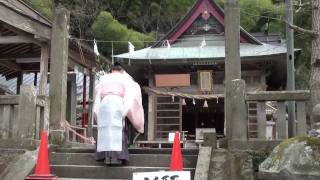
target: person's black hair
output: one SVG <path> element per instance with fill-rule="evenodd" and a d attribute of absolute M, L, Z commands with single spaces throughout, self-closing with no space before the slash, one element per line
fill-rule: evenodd
<path fill-rule="evenodd" d="M 119 71 L 123 70 L 123 69 L 120 63 L 116 61 L 112 67 L 112 70 Z"/>

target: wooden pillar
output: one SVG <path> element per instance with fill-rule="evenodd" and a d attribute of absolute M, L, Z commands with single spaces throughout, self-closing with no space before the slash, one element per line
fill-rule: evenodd
<path fill-rule="evenodd" d="M 307 135 L 307 129 L 306 120 L 306 116 L 305 101 L 296 101 L 297 105 L 297 135 L 299 136 L 303 136 Z"/>
<path fill-rule="evenodd" d="M 34 85 L 36 88 L 37 84 L 37 72 L 34 72 Z"/>
<path fill-rule="evenodd" d="M 287 83 L 286 90 L 295 90 L 295 70 L 294 63 L 295 59 L 294 54 L 294 30 L 288 26 L 291 24 L 293 24 L 293 0 L 285 0 L 286 8 L 286 21 L 290 24 L 287 24 L 286 25 L 286 34 L 287 54 L 287 61 L 286 59 L 287 65 Z M 296 136 L 296 127 L 295 118 L 296 120 L 295 111 L 295 102 L 293 101 L 288 101 L 288 137 L 290 138 Z"/>
<path fill-rule="evenodd" d="M 231 81 L 235 79 L 241 79 L 241 73 L 240 50 L 240 12 L 239 7 L 238 0 L 226 0 L 225 3 L 225 78 L 226 76 L 225 83 L 225 131 L 227 138 L 231 138 L 231 133 L 234 129 L 231 129 L 231 122 L 233 119 L 232 103 L 231 99 L 234 95 L 233 89 L 231 87 Z"/>
<path fill-rule="evenodd" d="M 46 95 L 47 88 L 48 70 L 48 66 L 49 52 L 49 48 L 47 44 L 43 43 L 41 47 L 41 51 L 40 68 L 40 77 L 39 94 L 42 95 Z"/>
<path fill-rule="evenodd" d="M 91 137 L 93 136 L 93 122 L 94 118 L 93 111 L 93 103 L 95 87 L 95 70 L 91 68 L 89 78 L 90 78 L 89 91 L 89 95 L 88 99 L 89 105 L 88 117 L 88 121 L 87 128 L 88 136 Z"/>
<path fill-rule="evenodd" d="M 51 143 L 56 144 L 63 144 L 65 140 L 64 134 L 64 130 L 61 126 L 61 121 L 66 119 L 67 79 L 68 52 L 68 34 L 69 22 L 70 14 L 64 7 L 58 6 L 55 11 L 55 18 L 53 22 L 52 28 L 51 49 L 50 80 L 50 109 L 51 107 L 50 116 L 50 139 Z"/>
<path fill-rule="evenodd" d="M 258 139 L 266 139 L 266 125 L 267 127 L 266 120 L 266 106 L 265 101 L 261 102 L 258 102 L 257 105 L 257 113 L 258 117 L 257 115 L 258 131 Z"/>
<path fill-rule="evenodd" d="M 24 72 L 20 71 L 17 77 L 16 93 L 16 94 L 20 94 L 20 88 L 23 82 L 23 73 Z"/>
<path fill-rule="evenodd" d="M 36 109 L 36 101 L 37 97 L 36 94 L 36 90 L 33 85 L 22 85 L 21 88 L 21 94 L 19 100 L 18 120 L 17 124 L 18 124 L 17 132 L 18 134 L 14 137 L 21 138 L 34 138 L 35 134 L 34 135 L 35 131 Z"/>
<path fill-rule="evenodd" d="M 155 121 L 154 110 L 155 106 L 154 108 L 154 99 L 155 101 L 154 95 L 150 94 L 148 96 L 148 140 L 154 140 L 154 125 Z M 149 75 L 149 82 L 148 86 L 151 87 L 153 87 L 153 79 L 152 75 Z"/>
<path fill-rule="evenodd" d="M 74 126 L 76 125 L 76 111 L 77 101 L 77 97 L 76 90 L 77 92 L 76 81 L 76 74 L 74 73 L 72 74 L 68 74 L 67 89 L 67 119 L 70 124 Z"/>
<path fill-rule="evenodd" d="M 86 99 L 87 93 L 86 95 L 87 91 L 87 76 L 84 72 L 83 79 L 83 92 L 82 107 L 82 127 L 85 128 L 87 124 L 87 113 L 86 109 L 87 97 Z"/>
<path fill-rule="evenodd" d="M 285 102 L 278 102 L 277 105 L 278 108 L 277 113 L 276 129 L 277 131 L 277 139 L 287 139 L 288 135 L 287 123 L 286 116 L 286 107 Z"/>
<path fill-rule="evenodd" d="M 230 97 L 231 106 L 230 104 L 230 112 L 232 112 L 229 117 L 230 117 L 231 122 L 231 130 L 232 128 L 231 136 L 232 140 L 242 140 L 246 141 L 248 139 L 247 132 L 247 123 L 248 125 L 247 118 L 247 108 L 245 102 L 245 84 L 244 80 L 238 79 L 236 79 L 231 81 L 231 87 L 233 90 L 232 94 L 234 96 Z"/>
<path fill-rule="evenodd" d="M 320 80 L 319 82 L 320 76 L 320 50 L 319 52 L 320 46 L 320 0 L 313 0 L 312 3 L 311 7 L 312 11 L 312 30 L 318 33 L 319 34 L 312 39 L 311 61 L 311 67 L 310 82 L 311 104 L 312 108 L 311 121 L 311 128 L 314 129 L 320 129 Z"/>

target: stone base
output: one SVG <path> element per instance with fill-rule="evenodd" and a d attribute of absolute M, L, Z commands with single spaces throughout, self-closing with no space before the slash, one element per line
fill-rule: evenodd
<path fill-rule="evenodd" d="M 39 145 L 39 140 L 29 139 L 15 139 L 11 138 L 9 139 L 0 139 L 0 148 L 20 149 L 35 150 Z"/>
<path fill-rule="evenodd" d="M 52 144 L 63 145 L 66 141 L 65 131 L 60 129 L 58 130 L 50 130 L 49 137 L 50 144 Z"/>
<path fill-rule="evenodd" d="M 235 180 L 248 180 L 253 179 L 254 175 L 253 174 L 252 159 L 248 154 L 248 153 L 244 151 L 244 152 L 239 151 L 235 151 L 230 153 L 229 152 L 230 166 L 230 179 Z"/>
<path fill-rule="evenodd" d="M 237 140 L 231 140 L 229 141 L 228 142 L 228 146 L 229 150 L 248 150 L 265 151 L 272 151 L 276 146 L 282 142 L 282 140 L 251 140 L 247 141 Z"/>
<path fill-rule="evenodd" d="M 278 173 L 270 172 L 259 172 L 258 177 L 259 180 L 280 180 L 278 179 L 285 180 L 319 180 L 320 177 L 318 176 L 307 175 L 295 174 L 291 174 L 290 172 L 286 171 L 282 171 Z"/>

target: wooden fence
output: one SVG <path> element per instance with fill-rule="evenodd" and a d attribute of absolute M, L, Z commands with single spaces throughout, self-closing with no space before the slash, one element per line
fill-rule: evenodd
<path fill-rule="evenodd" d="M 275 126 L 273 127 L 274 133 L 272 139 L 284 139 L 288 138 L 287 116 L 286 107 L 286 103 L 290 101 L 295 101 L 296 107 L 296 130 L 295 135 L 306 135 L 307 131 L 306 118 L 306 103 L 310 98 L 310 91 L 304 90 L 300 90 L 298 91 L 262 91 L 251 93 L 247 93 L 245 99 L 248 106 L 248 132 L 249 138 L 267 139 L 266 138 L 267 120 L 266 111 L 268 104 L 265 102 L 274 102 L 275 107 L 271 107 L 274 111 L 274 120 Z M 250 111 L 256 111 L 256 115 L 251 115 L 255 113 L 250 113 Z M 250 103 L 252 104 L 256 104 L 255 107 L 250 107 Z"/>
<path fill-rule="evenodd" d="M 48 130 L 49 120 L 49 102 L 48 97 L 44 96 L 37 96 L 36 91 L 34 87 L 29 85 L 21 85 L 21 95 L 0 95 L 0 139 L 22 138 L 39 139 L 41 131 L 44 129 Z"/>

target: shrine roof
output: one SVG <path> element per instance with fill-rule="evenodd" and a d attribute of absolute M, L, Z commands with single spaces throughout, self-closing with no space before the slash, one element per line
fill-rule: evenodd
<path fill-rule="evenodd" d="M 209 40 L 210 46 L 201 47 L 199 46 L 190 46 L 187 43 L 184 47 L 180 46 L 179 47 L 173 46 L 171 48 L 163 47 L 154 48 L 150 47 L 135 51 L 131 53 L 126 53 L 114 56 L 118 58 L 143 60 L 162 59 L 168 59 L 166 60 L 175 59 L 218 59 L 225 58 L 225 47 L 224 41 L 214 41 L 210 43 Z M 240 55 L 243 59 L 243 57 L 250 57 L 265 56 L 285 54 L 286 52 L 286 47 L 282 46 L 272 45 L 264 43 L 262 45 L 258 45 L 247 43 L 240 43 Z"/>

